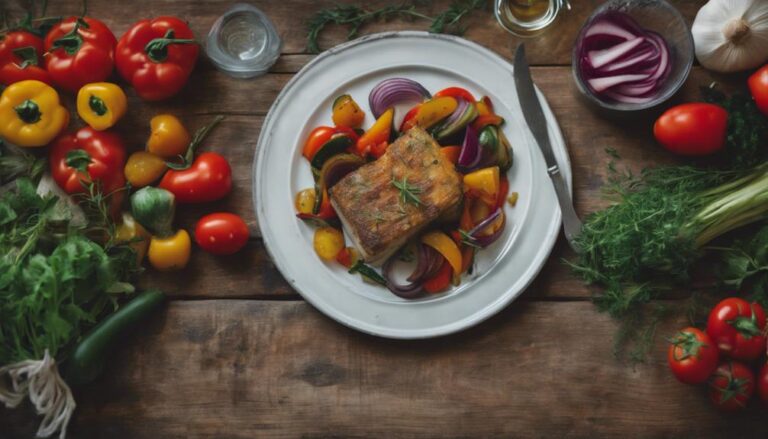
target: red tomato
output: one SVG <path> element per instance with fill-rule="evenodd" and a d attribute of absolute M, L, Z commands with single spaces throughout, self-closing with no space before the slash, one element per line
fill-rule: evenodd
<path fill-rule="evenodd" d="M 302 154 L 306 159 L 311 161 L 317 151 L 330 139 L 332 135 L 336 133 L 336 129 L 328 126 L 319 126 L 312 130 L 308 136 L 304 146 Z"/>
<path fill-rule="evenodd" d="M 765 363 L 761 369 L 758 375 L 757 381 L 758 387 L 758 392 L 760 397 L 763 401 L 768 403 L 768 363 Z"/>
<path fill-rule="evenodd" d="M 738 360 L 747 361 L 757 360 L 766 350 L 766 339 L 765 335 L 766 319 L 763 307 L 756 303 L 751 304 L 745 300 L 737 297 L 731 297 L 722 301 L 713 308 L 709 315 L 707 325 L 707 333 L 718 348 L 722 353 Z"/>
<path fill-rule="evenodd" d="M 654 124 L 654 135 L 657 141 L 670 151 L 677 154 L 691 156 L 707 155 L 722 149 L 725 143 L 728 118 L 728 113 L 721 107 L 713 104 L 703 103 L 689 103 L 673 107 L 666 111 Z"/>
<path fill-rule="evenodd" d="M 198 203 L 214 201 L 222 198 L 230 192 L 232 184 L 232 178 L 230 165 L 224 157 L 219 154 L 211 152 L 205 152 L 198 156 L 189 168 L 182 170 L 168 169 L 158 186 L 173 193 L 178 203 Z"/>
<path fill-rule="evenodd" d="M 247 225 L 238 215 L 223 212 L 210 214 L 205 216 L 199 220 L 195 228 L 195 239 L 198 245 L 206 251 L 218 255 L 230 255 L 237 252 L 245 246 L 249 237 L 249 231 Z"/>
<path fill-rule="evenodd" d="M 764 115 L 768 116 L 768 63 L 748 78 L 748 86 L 757 106 Z"/>
<path fill-rule="evenodd" d="M 24 80 L 38 80 L 47 84 L 52 85 L 50 74 L 42 67 L 44 50 L 43 45 L 43 39 L 29 32 L 22 30 L 8 32 L 0 41 L 0 84 L 9 85 Z"/>
<path fill-rule="evenodd" d="M 750 368 L 740 362 L 730 361 L 721 362 L 709 382 L 709 394 L 712 401 L 718 408 L 724 411 L 735 411 L 740 410 L 746 407 L 748 401 L 754 392 L 755 384 L 754 374 Z"/>
<path fill-rule="evenodd" d="M 687 384 L 698 384 L 706 382 L 718 366 L 718 350 L 706 333 L 696 328 L 688 327 L 677 333 L 670 341 L 670 346 L 668 352 L 668 363 L 673 373 L 678 380 Z"/>
<path fill-rule="evenodd" d="M 468 102 L 475 103 L 475 98 L 471 93 L 465 89 L 460 87 L 448 87 L 434 94 L 434 98 L 446 96 L 457 98 L 461 98 Z"/>
<path fill-rule="evenodd" d="M 90 17 L 69 17 L 54 25 L 45 38 L 45 66 L 55 84 L 71 92 L 76 92 L 84 85 L 88 83 L 105 81 L 112 73 L 114 65 L 114 57 L 116 38 L 105 24 L 98 20 Z"/>

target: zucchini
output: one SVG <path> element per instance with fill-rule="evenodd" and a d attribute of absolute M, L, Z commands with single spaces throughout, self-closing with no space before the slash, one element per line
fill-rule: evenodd
<path fill-rule="evenodd" d="M 330 139 L 324 144 L 320 148 L 315 154 L 311 162 L 311 166 L 316 169 L 321 169 L 324 163 L 333 156 L 347 151 L 353 144 L 353 142 L 351 138 L 345 135 L 339 135 Z"/>
<path fill-rule="evenodd" d="M 445 124 L 439 128 L 435 134 L 436 140 L 441 141 L 460 131 L 470 123 L 479 115 L 475 104 L 470 102 L 462 114 L 450 124 Z"/>

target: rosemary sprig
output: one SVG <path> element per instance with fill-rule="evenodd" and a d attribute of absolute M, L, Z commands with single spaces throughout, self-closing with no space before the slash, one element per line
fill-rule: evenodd
<path fill-rule="evenodd" d="M 434 17 L 429 16 L 418 11 L 416 7 L 425 2 L 417 0 L 406 0 L 401 3 L 370 10 L 356 6 L 339 4 L 329 8 L 319 10 L 307 21 L 307 50 L 312 53 L 319 53 L 321 49 L 318 42 L 319 36 L 327 25 L 339 25 L 348 27 L 347 39 L 353 39 L 358 35 L 361 27 L 369 23 L 377 21 L 389 21 L 397 18 L 410 20 L 419 19 L 431 21 L 430 32 L 443 33 L 463 34 L 467 27 L 461 25 L 461 20 L 475 9 L 486 8 L 488 0 L 454 0 L 447 9 Z"/>
<path fill-rule="evenodd" d="M 479 249 L 481 248 L 477 241 L 474 237 L 469 234 L 469 232 L 462 229 L 459 229 L 458 231 L 461 237 L 461 243 L 475 249 Z"/>
<path fill-rule="evenodd" d="M 422 192 L 421 188 L 409 184 L 405 175 L 399 182 L 393 175 L 391 182 L 392 185 L 400 191 L 399 197 L 401 205 L 406 205 L 404 204 L 411 203 L 417 205 L 421 205 L 423 204 L 418 195 Z"/>

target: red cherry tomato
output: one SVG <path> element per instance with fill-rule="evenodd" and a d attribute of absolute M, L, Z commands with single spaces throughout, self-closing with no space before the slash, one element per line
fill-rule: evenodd
<path fill-rule="evenodd" d="M 760 397 L 764 402 L 768 403 L 768 363 L 764 364 L 759 373 L 757 378 L 758 392 Z"/>
<path fill-rule="evenodd" d="M 113 72 L 116 38 L 104 23 L 91 17 L 69 17 L 54 25 L 45 38 L 45 66 L 55 84 L 71 92 L 76 92 L 84 85 L 88 83 L 105 81 Z"/>
<path fill-rule="evenodd" d="M 230 213 L 223 212 L 210 214 L 205 216 L 199 220 L 195 228 L 195 239 L 198 245 L 206 251 L 218 255 L 229 255 L 235 253 L 244 247 L 248 240 L 249 236 L 249 231 L 245 222 L 237 215 Z"/>
<path fill-rule="evenodd" d="M 198 203 L 215 201 L 224 197 L 230 192 L 232 184 L 232 178 L 230 165 L 224 157 L 219 154 L 211 152 L 206 152 L 199 155 L 188 169 L 180 170 L 168 169 L 158 186 L 173 193 L 178 203 Z"/>
<path fill-rule="evenodd" d="M 766 319 L 763 307 L 756 303 L 750 303 L 743 299 L 736 297 L 732 297 L 723 300 L 713 308 L 709 315 L 707 325 L 707 333 L 718 348 L 720 352 L 732 358 L 744 361 L 757 360 L 766 350 L 766 339 L 765 335 Z"/>
<path fill-rule="evenodd" d="M 748 86 L 757 106 L 764 115 L 768 116 L 768 63 L 748 78 Z"/>
<path fill-rule="evenodd" d="M 717 348 L 706 333 L 696 328 L 688 327 L 677 333 L 670 341 L 670 346 L 668 352 L 668 363 L 673 373 L 679 381 L 688 384 L 698 384 L 706 382 L 718 366 L 718 360 L 719 356 Z"/>
<path fill-rule="evenodd" d="M 721 363 L 714 373 L 709 383 L 709 395 L 711 400 L 720 410 L 727 411 L 737 411 L 745 408 L 749 400 L 754 392 L 755 384 L 754 374 L 750 368 L 743 364 L 738 362 L 729 360 Z"/>
<path fill-rule="evenodd" d="M 670 151 L 677 154 L 692 156 L 708 155 L 721 149 L 725 143 L 728 118 L 728 113 L 721 107 L 713 104 L 703 103 L 689 103 L 676 106 L 666 111 L 656 122 L 654 126 L 654 135 L 657 141 Z"/>

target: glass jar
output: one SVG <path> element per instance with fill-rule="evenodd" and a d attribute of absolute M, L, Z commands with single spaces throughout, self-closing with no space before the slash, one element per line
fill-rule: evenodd
<path fill-rule="evenodd" d="M 497 20 L 502 27 L 509 32 L 517 36 L 524 37 L 530 37 L 539 34 L 554 22 L 562 9 L 570 10 L 570 5 L 567 0 L 495 0 L 495 15 Z"/>
<path fill-rule="evenodd" d="M 260 9 L 248 4 L 235 4 L 214 23 L 207 37 L 206 50 L 208 56 L 217 68 L 232 76 L 240 78 L 249 78 L 265 74 L 279 57 L 282 46 L 282 42 L 271 20 Z"/>

